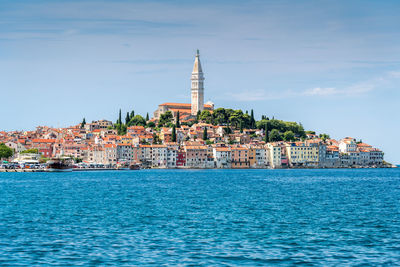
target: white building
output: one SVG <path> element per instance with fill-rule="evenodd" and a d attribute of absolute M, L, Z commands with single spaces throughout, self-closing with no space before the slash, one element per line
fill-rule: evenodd
<path fill-rule="evenodd" d="M 232 157 L 231 154 L 231 149 L 226 147 L 215 147 L 217 148 L 213 148 L 213 155 L 215 163 L 216 168 L 231 168 Z"/>
<path fill-rule="evenodd" d="M 277 144 L 272 143 L 268 143 L 267 145 L 269 157 L 269 163 L 272 168 L 280 168 L 281 166 L 281 147 Z"/>
<path fill-rule="evenodd" d="M 196 115 L 198 111 L 203 111 L 204 107 L 204 76 L 201 65 L 199 55 L 199 50 L 197 50 L 193 69 L 191 77 L 191 113 L 192 115 Z"/>

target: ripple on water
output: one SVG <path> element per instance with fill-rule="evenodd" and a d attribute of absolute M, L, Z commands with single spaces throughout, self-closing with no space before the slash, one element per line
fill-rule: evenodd
<path fill-rule="evenodd" d="M 302 264 L 307 265 L 337 265 L 341 264 L 400 265 L 400 170 L 385 170 L 166 170 L 154 170 L 118 172 L 46 173 L 0 173 L 0 265 L 62 264 L 67 265 L 177 265 L 244 265 L 253 266 Z"/>

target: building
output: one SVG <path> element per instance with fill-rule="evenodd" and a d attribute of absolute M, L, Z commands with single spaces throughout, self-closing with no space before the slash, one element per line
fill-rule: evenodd
<path fill-rule="evenodd" d="M 272 168 L 281 168 L 282 164 L 281 162 L 282 158 L 282 150 L 279 144 L 277 143 L 269 143 L 267 144 L 269 163 Z"/>
<path fill-rule="evenodd" d="M 231 168 L 232 159 L 231 155 L 231 149 L 227 147 L 216 147 L 214 148 L 213 149 L 213 155 L 216 165 L 215 163 L 216 168 Z"/>
<path fill-rule="evenodd" d="M 204 76 L 201 65 L 199 51 L 198 49 L 196 55 L 194 65 L 191 77 L 191 113 L 192 115 L 196 115 L 198 111 L 203 111 L 204 107 Z"/>
<path fill-rule="evenodd" d="M 288 159 L 291 166 L 310 166 L 317 167 L 319 162 L 319 149 L 318 145 L 307 145 L 303 142 L 293 142 L 295 143 L 290 143 L 285 145 Z"/>
<path fill-rule="evenodd" d="M 170 110 L 175 118 L 179 110 L 179 112 L 181 121 L 189 120 L 198 114 L 196 112 L 206 110 L 213 111 L 215 105 L 211 102 L 204 103 L 204 76 L 200 60 L 199 50 L 197 50 L 194 63 L 193 70 L 191 76 L 191 104 L 183 103 L 164 103 L 159 105 L 157 110 L 154 113 L 154 118 L 158 120 L 162 114 Z"/>
<path fill-rule="evenodd" d="M 232 147 L 231 150 L 231 167 L 234 168 L 249 168 L 250 164 L 249 159 L 249 149 L 248 149 L 244 147 Z"/>

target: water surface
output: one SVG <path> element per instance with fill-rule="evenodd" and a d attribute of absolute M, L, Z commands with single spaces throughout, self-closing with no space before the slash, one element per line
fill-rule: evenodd
<path fill-rule="evenodd" d="M 345 264 L 400 265 L 400 171 L 395 169 L 347 170 L 155 170 L 106 172 L 40 173 L 0 173 L 0 265 L 62 264 L 67 265 L 177 265 L 246 265 L 251 266 L 276 264 L 291 265 L 298 263 L 309 265 L 340 265 Z"/>

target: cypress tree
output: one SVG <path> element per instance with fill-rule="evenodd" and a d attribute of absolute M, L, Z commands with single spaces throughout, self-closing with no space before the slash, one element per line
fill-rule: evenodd
<path fill-rule="evenodd" d="M 203 133 L 203 138 L 204 142 L 206 140 L 208 140 L 207 127 L 205 127 Z"/>
<path fill-rule="evenodd" d="M 135 113 L 133 109 L 130 114 L 130 119 L 132 119 L 135 115 Z"/>
<path fill-rule="evenodd" d="M 250 121 L 251 119 L 250 124 L 250 125 L 253 130 L 255 127 L 255 122 L 253 109 L 251 109 L 251 117 Z"/>
<path fill-rule="evenodd" d="M 119 116 L 118 123 L 121 124 L 122 124 L 122 119 L 121 108 L 119 111 Z"/>
<path fill-rule="evenodd" d="M 128 111 L 125 119 L 125 124 L 128 125 L 130 120 L 130 115 Z"/>
<path fill-rule="evenodd" d="M 86 121 L 84 117 L 83 120 L 81 124 L 81 128 L 85 128 L 84 127 L 86 123 Z"/>
<path fill-rule="evenodd" d="M 178 128 L 180 128 L 180 114 L 179 109 L 177 113 L 176 126 Z"/>
<path fill-rule="evenodd" d="M 176 127 L 177 126 L 173 125 L 172 132 L 172 142 L 176 142 Z"/>
<path fill-rule="evenodd" d="M 265 124 L 265 142 L 268 143 L 269 139 L 268 128 L 268 124 Z"/>
<path fill-rule="evenodd" d="M 147 112 L 146 117 L 146 122 L 149 121 L 149 114 Z"/>
<path fill-rule="evenodd" d="M 241 120 L 240 125 L 240 133 L 243 133 L 243 124 Z"/>

